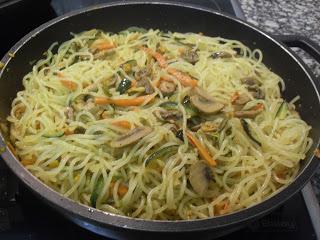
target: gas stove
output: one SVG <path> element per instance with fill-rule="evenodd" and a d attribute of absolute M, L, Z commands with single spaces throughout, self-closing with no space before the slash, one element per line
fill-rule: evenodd
<path fill-rule="evenodd" d="M 97 240 L 105 238 L 82 228 L 68 220 L 41 201 L 29 190 L 24 187 L 5 165 L 2 159 L 0 159 L 0 239 L 12 240 L 25 239 L 32 240 L 77 239 L 88 239 Z M 293 240 L 314 240 L 320 238 L 320 222 L 318 214 L 320 213 L 319 205 L 309 182 L 304 189 L 289 200 L 285 204 L 274 211 L 270 214 L 240 230 L 221 238 L 221 240 L 246 239 L 257 239 L 262 240 L 267 239 L 280 240 L 284 240 L 288 239 Z M 183 2 L 191 2 L 236 16 L 240 18 L 245 19 L 238 0 L 189 0 Z M 57 0 L 52 0 L 51 3 L 57 15 L 63 14 L 72 10 L 107 1 L 93 0 L 71 0 L 67 1 Z M 3 53 L 9 49 L 0 49 Z M 11 39 L 16 41 L 19 39 Z"/>

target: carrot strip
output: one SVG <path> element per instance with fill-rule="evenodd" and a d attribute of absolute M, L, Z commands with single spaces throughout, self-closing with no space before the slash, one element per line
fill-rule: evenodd
<path fill-rule="evenodd" d="M 141 50 L 145 51 L 146 53 L 150 55 L 154 58 L 155 58 L 161 68 L 165 68 L 167 67 L 167 63 L 165 57 L 161 54 L 160 53 L 153 50 L 149 48 L 145 47 L 141 47 Z"/>
<path fill-rule="evenodd" d="M 77 88 L 77 84 L 75 82 L 67 80 L 60 80 L 60 82 L 61 82 L 63 86 L 72 91 L 76 90 Z"/>
<path fill-rule="evenodd" d="M 118 194 L 121 198 L 122 197 L 128 192 L 128 187 L 125 185 L 120 183 L 118 189 Z"/>
<path fill-rule="evenodd" d="M 22 159 L 21 162 L 22 165 L 25 166 L 34 164 L 36 161 L 36 157 L 34 156 L 31 157 L 33 158 Z"/>
<path fill-rule="evenodd" d="M 231 99 L 231 103 L 234 103 L 239 97 L 240 96 L 238 92 L 236 92 L 232 95 Z"/>
<path fill-rule="evenodd" d="M 58 72 L 55 74 L 59 77 L 64 77 L 66 75 L 62 74 L 64 73 Z"/>
<path fill-rule="evenodd" d="M 128 191 L 128 187 L 125 185 L 121 183 L 120 183 L 118 187 L 118 191 L 117 192 L 120 197 L 123 197 Z M 115 185 L 115 182 L 111 182 L 110 185 L 109 190 L 112 194 L 112 191 Z"/>
<path fill-rule="evenodd" d="M 98 39 L 94 41 L 90 47 L 91 49 L 96 50 L 102 51 L 103 50 L 111 49 L 115 47 L 114 43 L 108 41 L 104 39 Z"/>
<path fill-rule="evenodd" d="M 257 110 L 263 110 L 264 109 L 264 105 L 261 103 L 259 103 L 252 109 Z"/>
<path fill-rule="evenodd" d="M 186 132 L 187 136 L 189 140 L 198 150 L 201 157 L 211 166 L 216 166 L 216 161 L 212 158 L 207 150 L 191 132 L 187 131 Z"/>
<path fill-rule="evenodd" d="M 184 73 L 183 73 L 178 70 L 174 68 L 168 68 L 167 70 L 169 74 L 173 75 L 175 77 L 180 81 L 183 86 L 189 86 L 193 87 L 197 86 L 198 81 L 194 79 L 193 79 L 188 75 Z"/>
<path fill-rule="evenodd" d="M 15 149 L 11 143 L 9 142 L 6 143 L 7 146 L 15 157 L 18 158 L 18 156 Z"/>
<path fill-rule="evenodd" d="M 131 123 L 125 120 L 117 120 L 119 121 L 115 121 L 111 123 L 112 125 L 128 129 L 132 128 L 131 127 Z"/>
<path fill-rule="evenodd" d="M 113 104 L 117 106 L 123 106 L 121 107 L 132 106 L 138 106 L 144 104 L 142 103 L 147 103 L 152 100 L 155 96 L 157 94 L 150 94 L 152 95 L 148 95 L 140 96 L 135 98 L 129 99 L 113 99 L 105 97 L 96 97 L 95 99 L 95 103 L 99 105 Z"/>

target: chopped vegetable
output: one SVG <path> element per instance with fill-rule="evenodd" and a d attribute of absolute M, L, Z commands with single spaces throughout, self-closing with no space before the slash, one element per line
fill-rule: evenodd
<path fill-rule="evenodd" d="M 57 160 L 56 160 L 52 161 L 52 162 L 48 164 L 48 167 L 52 169 L 53 168 L 55 168 L 59 166 L 59 161 Z"/>
<path fill-rule="evenodd" d="M 31 165 L 35 163 L 36 162 L 36 158 L 33 154 L 32 157 L 33 158 L 26 158 L 21 160 L 21 164 L 24 166 Z"/>
<path fill-rule="evenodd" d="M 61 82 L 63 86 L 72 91 L 76 90 L 78 85 L 74 82 L 69 80 L 60 80 L 60 82 Z"/>
<path fill-rule="evenodd" d="M 198 95 L 195 95 L 190 97 L 190 101 L 194 107 L 195 107 L 200 111 L 207 114 L 214 114 L 220 111 L 224 106 L 222 103 L 217 102 L 210 100 Z"/>
<path fill-rule="evenodd" d="M 176 86 L 174 82 L 165 81 L 161 81 L 160 84 L 159 88 L 162 93 L 166 96 L 170 95 L 174 93 L 176 89 Z"/>
<path fill-rule="evenodd" d="M 128 192 L 128 187 L 124 184 L 120 183 L 118 187 L 118 191 L 117 191 L 119 196 L 122 197 Z"/>
<path fill-rule="evenodd" d="M 251 140 L 260 146 L 261 146 L 261 143 L 254 137 L 253 136 L 250 130 L 249 124 L 248 123 L 245 119 L 241 119 L 241 123 L 243 128 L 245 132 Z"/>
<path fill-rule="evenodd" d="M 209 165 L 210 166 L 216 166 L 216 161 L 212 158 L 207 150 L 199 141 L 191 132 L 187 131 L 186 132 L 187 136 L 190 142 L 198 149 L 199 153 L 199 154 Z"/>
<path fill-rule="evenodd" d="M 199 61 L 199 57 L 196 51 L 188 49 L 182 53 L 181 56 L 183 59 L 192 64 L 194 64 Z"/>
<path fill-rule="evenodd" d="M 202 161 L 198 161 L 190 167 L 190 171 L 189 178 L 190 183 L 195 192 L 199 194 L 200 196 L 204 197 L 207 195 L 210 181 L 212 181 L 213 177 L 212 169 L 204 162 Z"/>
<path fill-rule="evenodd" d="M 122 69 L 127 73 L 131 72 L 133 67 L 137 65 L 137 61 L 133 59 L 131 60 L 129 60 L 121 65 Z"/>
<path fill-rule="evenodd" d="M 183 132 L 183 130 L 181 129 L 176 132 L 176 137 L 182 141 L 184 141 Z"/>
<path fill-rule="evenodd" d="M 115 140 L 110 143 L 111 147 L 118 148 L 120 148 L 131 144 L 138 141 L 152 132 L 152 128 L 148 127 L 136 127 L 125 134 L 121 136 Z"/>
<path fill-rule="evenodd" d="M 161 68 L 165 68 L 167 67 L 167 63 L 165 57 L 161 55 L 161 54 L 149 48 L 145 47 L 141 47 L 141 50 L 145 51 L 146 53 L 150 55 L 154 58 L 155 58 Z"/>
<path fill-rule="evenodd" d="M 222 51 L 220 52 L 216 52 L 212 54 L 212 58 L 214 59 L 221 58 L 230 58 L 236 55 L 234 54 L 232 54 L 228 52 Z"/>
<path fill-rule="evenodd" d="M 113 104 L 117 106 L 123 106 L 121 107 L 132 106 L 138 106 L 151 101 L 155 96 L 155 94 L 150 94 L 152 95 L 148 95 L 140 96 L 135 98 L 127 99 L 115 99 L 104 97 L 96 97 L 95 99 L 95 103 L 98 105 L 102 105 Z"/>
<path fill-rule="evenodd" d="M 119 121 L 115 121 L 111 123 L 112 125 L 128 129 L 131 129 L 131 123 L 129 121 L 123 120 L 117 120 Z"/>
<path fill-rule="evenodd" d="M 320 149 L 318 148 L 316 148 L 314 152 L 314 155 L 318 158 L 320 159 Z"/>
<path fill-rule="evenodd" d="M 171 111 L 163 110 L 156 110 L 153 112 L 156 117 L 162 121 L 166 121 L 171 123 L 175 123 L 181 119 L 182 119 L 182 113 L 180 111 L 176 110 L 169 110 Z"/>
<path fill-rule="evenodd" d="M 188 115 L 188 117 L 192 117 L 197 115 L 198 113 L 197 109 L 192 106 L 190 102 L 190 96 L 187 95 L 187 97 L 186 95 L 182 101 L 182 105 L 184 106 L 185 110 Z"/>
<path fill-rule="evenodd" d="M 176 102 L 168 101 L 169 102 L 164 102 L 159 105 L 159 107 L 161 107 L 167 110 L 177 110 L 178 108 L 178 104 Z"/>
<path fill-rule="evenodd" d="M 255 117 L 263 111 L 263 109 L 259 108 L 260 109 L 256 109 L 248 110 L 238 111 L 234 112 L 234 116 L 240 118 L 253 118 Z"/>
<path fill-rule="evenodd" d="M 93 189 L 90 199 L 90 202 L 92 207 L 96 207 L 96 203 L 99 196 L 103 189 L 104 184 L 104 180 L 102 176 L 100 176 L 96 182 Z"/>
<path fill-rule="evenodd" d="M 117 91 L 121 94 L 125 93 L 131 86 L 132 82 L 129 80 L 125 78 L 119 83 L 119 84 L 117 88 Z"/>
<path fill-rule="evenodd" d="M 62 137 L 64 135 L 64 131 L 52 131 L 54 132 L 50 132 L 43 135 L 43 137 L 49 138 L 53 138 Z"/>
<path fill-rule="evenodd" d="M 187 120 L 187 124 L 188 128 L 192 130 L 192 131 L 196 131 L 200 129 L 201 127 L 202 118 L 199 116 L 192 116 L 188 119 Z"/>
<path fill-rule="evenodd" d="M 285 102 L 287 101 L 283 101 L 280 106 L 276 114 L 276 117 L 280 119 L 280 120 L 285 119 L 286 115 L 287 116 L 289 108 L 288 109 L 288 104 Z"/>
<path fill-rule="evenodd" d="M 180 81 L 183 86 L 188 86 L 193 87 L 197 86 L 198 81 L 192 78 L 188 75 L 174 68 L 168 68 L 167 70 L 169 74 L 173 75 L 176 78 Z"/>
<path fill-rule="evenodd" d="M 156 159 L 158 159 L 166 155 L 176 153 L 179 147 L 179 145 L 172 145 L 167 147 L 162 148 L 148 156 L 145 161 L 145 165 L 148 166 L 149 163 Z"/>
<path fill-rule="evenodd" d="M 112 42 L 107 41 L 109 40 L 103 39 L 98 39 L 96 40 L 91 44 L 90 49 L 94 52 L 98 50 L 99 51 L 111 49 L 116 47 L 115 46 Z"/>

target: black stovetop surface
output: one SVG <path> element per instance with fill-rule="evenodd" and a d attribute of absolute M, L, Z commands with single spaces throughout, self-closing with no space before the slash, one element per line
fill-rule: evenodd
<path fill-rule="evenodd" d="M 24 187 L 12 173 L 5 167 L 2 159 L 0 159 L 0 239 L 11 240 L 41 240 L 46 239 L 50 240 L 63 239 L 71 240 L 76 239 L 96 240 L 107 239 L 82 228 L 68 220 L 40 200 L 32 193 Z M 253 239 L 266 240 L 264 239 L 281 240 L 306 240 L 317 239 L 302 193 L 298 193 L 282 206 L 260 220 L 252 223 L 245 228 L 223 237 L 221 240 L 245 239 L 249 240 Z M 237 16 L 243 19 L 243 15 L 236 0 L 188 0 L 187 2 L 192 2 Z M 55 10 L 58 15 L 80 7 L 84 7 L 93 3 L 108 2 L 97 0 L 75 0 L 71 1 L 53 0 L 52 2 Z M 20 30 L 23 31 L 23 23 Z M 1 49 L 6 52 L 9 49 Z M 19 39 L 11 39 L 16 41 Z"/>

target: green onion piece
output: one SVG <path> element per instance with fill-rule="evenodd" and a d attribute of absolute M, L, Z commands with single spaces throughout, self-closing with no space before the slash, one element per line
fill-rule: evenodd
<path fill-rule="evenodd" d="M 165 147 L 153 153 L 147 157 L 145 161 L 145 165 L 148 166 L 148 164 L 154 160 L 162 157 L 167 154 L 171 154 L 177 151 L 179 147 L 179 145 L 170 145 L 172 146 Z"/>
<path fill-rule="evenodd" d="M 90 198 L 90 202 L 92 207 L 96 207 L 96 203 L 99 196 L 103 188 L 104 184 L 104 180 L 102 176 L 100 176 L 96 182 L 94 186 L 93 191 Z"/>
<path fill-rule="evenodd" d="M 288 110 L 288 104 L 284 101 L 283 101 L 280 106 L 276 114 L 276 118 L 277 117 L 282 120 L 283 119 L 287 116 Z"/>
<path fill-rule="evenodd" d="M 64 135 L 64 131 L 54 131 L 56 132 L 52 132 L 44 134 L 43 137 L 49 138 L 53 138 L 62 137 Z"/>
<path fill-rule="evenodd" d="M 161 107 L 167 110 L 177 110 L 178 106 L 179 105 L 175 102 L 170 101 L 162 103 L 158 106 Z"/>
<path fill-rule="evenodd" d="M 261 143 L 254 137 L 253 136 L 251 133 L 250 128 L 248 123 L 245 119 L 241 119 L 241 123 L 244 130 L 251 140 L 260 146 L 261 146 Z"/>

